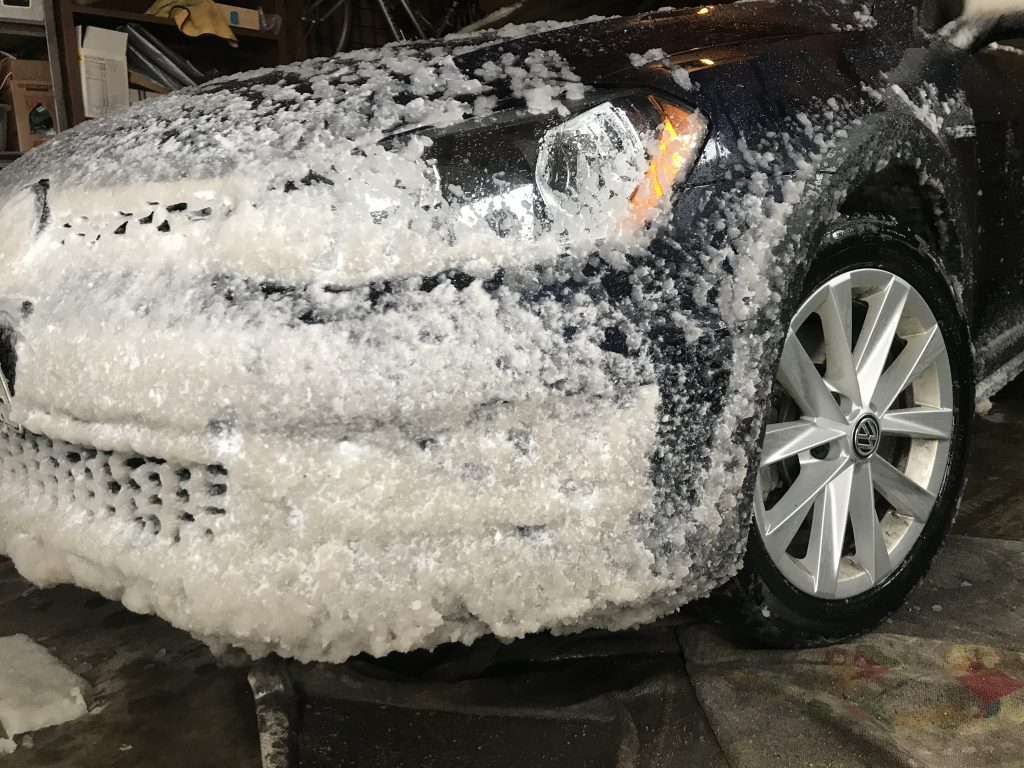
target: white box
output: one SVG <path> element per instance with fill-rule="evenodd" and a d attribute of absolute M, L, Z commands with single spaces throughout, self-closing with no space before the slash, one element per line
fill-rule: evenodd
<path fill-rule="evenodd" d="M 44 19 L 43 0 L 0 0 L 0 20 L 8 20 L 34 22 L 42 23 Z"/>
<path fill-rule="evenodd" d="M 125 33 L 98 27 L 78 27 L 79 66 L 81 77 L 85 117 L 96 118 L 127 108 L 129 104 L 129 88 L 126 50 L 128 37 Z"/>

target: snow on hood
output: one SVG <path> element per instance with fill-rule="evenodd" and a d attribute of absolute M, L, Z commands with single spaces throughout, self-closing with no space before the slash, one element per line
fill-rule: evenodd
<path fill-rule="evenodd" d="M 44 177 L 54 184 L 96 187 L 217 177 L 295 156 L 298 152 L 309 153 L 311 161 L 330 158 L 335 162 L 376 142 L 384 135 L 420 127 L 445 125 L 491 113 L 502 99 L 503 107 L 523 103 L 534 113 L 558 109 L 566 100 L 579 99 L 584 87 L 629 66 L 629 57 L 661 46 L 670 53 L 773 35 L 826 31 L 821 14 L 811 13 L 799 3 L 769 24 L 769 0 L 716 7 L 714 18 L 696 17 L 696 9 L 667 9 L 632 19 L 594 17 L 574 22 L 542 22 L 507 26 L 492 32 L 451 35 L 443 40 L 395 44 L 225 77 L 140 104 L 119 115 L 87 122 L 37 149 L 0 176 L 0 199 Z"/>
<path fill-rule="evenodd" d="M 498 35 L 415 44 L 401 43 L 224 77 L 141 104 L 118 115 L 87 122 L 39 148 L 0 178 L 0 195 L 46 176 L 55 185 L 99 187 L 220 177 L 254 163 L 265 164 L 294 157 L 300 151 L 317 160 L 327 151 L 336 160 L 375 143 L 388 134 L 418 127 L 444 125 L 493 112 L 499 95 L 537 98 L 537 88 L 553 98 L 541 106 L 554 110 L 558 95 L 579 98 L 578 77 L 565 68 L 563 59 L 538 47 L 536 55 L 501 61 L 501 68 L 488 79 L 459 67 L 457 57 L 542 30 L 542 25 L 522 25 Z"/>
<path fill-rule="evenodd" d="M 540 46 L 518 53 L 502 52 L 497 44 L 552 26 L 526 25 L 487 36 L 416 45 L 400 44 L 224 78 L 146 103 L 115 117 L 88 122 L 46 144 L 0 175 L 0 221 L 21 218 L 19 197 L 41 180 L 48 182 L 47 219 L 53 226 L 40 232 L 33 245 L 35 264 L 46 254 L 89 259 L 84 242 L 69 242 L 61 228 L 87 222 L 87 232 L 74 231 L 109 265 L 196 263 L 185 250 L 200 246 L 209 257 L 203 267 L 239 272 L 262 278 L 308 281 L 312 272 L 335 271 L 334 279 L 357 281 L 419 271 L 462 261 L 467 253 L 495 251 L 508 257 L 508 250 L 482 221 L 453 235 L 437 222 L 452 217 L 446 210 L 424 212 L 422 202 L 434 179 L 421 154 L 429 142 L 413 137 L 382 145 L 381 138 L 418 128 L 447 126 L 492 114 L 501 99 L 530 113 L 566 112 L 564 103 L 581 100 L 587 89 L 561 56 Z M 168 221 L 168 213 L 189 209 L 187 237 L 160 238 L 134 224 L 155 215 L 155 229 Z M 25 257 L 28 243 L 12 241 L 0 249 L 5 259 Z M 493 55 L 460 67 L 458 57 L 492 48 Z M 384 221 L 381 208 L 398 211 Z M 423 255 L 440 254 L 431 264 Z M 450 253 L 458 240 L 460 254 Z"/>
<path fill-rule="evenodd" d="M 198 268 L 294 283 L 323 279 L 345 285 L 433 272 L 452 266 L 475 271 L 542 262 L 568 252 L 583 256 L 598 250 L 614 255 L 642 251 L 651 233 L 627 221 L 567 216 L 524 239 L 497 235 L 479 209 L 471 214 L 444 189 L 438 201 L 437 179 L 423 155 L 431 142 L 415 131 L 459 127 L 511 109 L 538 116 L 564 116 L 617 71 L 636 72 L 630 59 L 660 45 L 687 49 L 771 35 L 825 30 L 820 15 L 793 13 L 766 25 L 764 2 L 719 7 L 713 19 L 696 16 L 696 9 L 671 10 L 631 20 L 593 18 L 572 24 L 551 22 L 509 26 L 494 32 L 415 44 L 398 44 L 223 78 L 140 105 L 120 115 L 84 124 L 32 152 L 0 176 L 0 221 L 20 218 L 28 187 L 47 180 L 47 222 L 30 247 L 26 239 L 0 244 L 0 261 L 30 257 L 33 271 L 46 259 L 79 263 L 100 259 L 109 267 Z M 582 36 L 589 45 L 569 45 Z M 690 83 L 683 70 L 676 82 Z"/>
<path fill-rule="evenodd" d="M 558 53 L 537 47 L 521 54 L 497 51 L 468 71 L 456 64 L 456 54 L 480 49 L 468 42 L 438 46 L 397 45 L 223 80 L 154 101 L 116 117 L 87 124 L 30 154 L 0 180 L 1 220 L 19 219 L 30 186 L 46 179 L 46 212 L 37 237 L 0 245 L 3 260 L 27 260 L 33 270 L 46 261 L 82 263 L 98 259 L 109 268 L 158 268 L 164 265 L 244 274 L 261 279 L 307 282 L 318 277 L 349 285 L 434 271 L 481 260 L 489 268 L 553 257 L 567 249 L 586 254 L 604 242 L 623 251 L 641 246 L 646 234 L 623 221 L 592 231 L 571 218 L 529 240 L 501 237 L 481 215 L 466 216 L 465 206 L 437 187 L 437 177 L 422 155 L 430 140 L 411 134 L 383 144 L 382 138 L 427 126 L 438 128 L 493 114 L 500 99 L 513 100 L 526 114 L 564 113 L 587 94 L 588 89 Z"/>

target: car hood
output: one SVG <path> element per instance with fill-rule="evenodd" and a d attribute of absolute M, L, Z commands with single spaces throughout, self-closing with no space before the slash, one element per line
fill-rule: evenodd
<path fill-rule="evenodd" d="M 515 25 L 479 35 L 454 35 L 440 41 L 392 45 L 231 76 L 147 102 L 121 114 L 85 123 L 33 152 L 0 176 L 0 201 L 15 189 L 45 178 L 53 185 L 100 187 L 221 177 L 253 163 L 263 165 L 304 155 L 327 154 L 334 163 L 387 135 L 421 127 L 450 124 L 488 113 L 498 107 L 529 105 L 535 111 L 555 109 L 565 100 L 579 96 L 581 89 L 621 80 L 626 72 L 631 85 L 644 80 L 629 58 L 657 48 L 671 54 L 769 37 L 799 36 L 833 31 L 825 18 L 801 4 L 783 13 L 773 9 L 779 2 L 756 2 L 659 12 L 625 18 L 593 18 L 574 23 L 546 22 Z M 659 64 L 645 62 L 641 67 L 658 68 Z"/>
<path fill-rule="evenodd" d="M 416 128 L 455 125 L 517 106 L 534 113 L 561 112 L 605 84 L 675 88 L 681 98 L 700 96 L 671 78 L 659 50 L 671 54 L 750 40 L 834 32 L 825 18 L 809 11 L 777 12 L 781 3 L 759 2 L 657 13 L 633 17 L 519 25 L 478 36 L 452 36 L 442 41 L 394 45 L 225 78 L 147 102 L 120 115 L 88 122 L 33 151 L 0 176 L 0 227 L 11 234 L 0 244 L 0 262 L 9 274 L 22 273 L 37 294 L 49 267 L 63 280 L 69 265 L 138 276 L 143 267 L 153 273 L 154 291 L 163 285 L 162 270 L 240 275 L 294 285 L 326 280 L 341 287 L 432 273 L 455 267 L 481 274 L 494 269 L 538 264 L 569 254 L 585 257 L 599 249 L 614 258 L 646 248 L 653 230 L 616 221 L 570 217 L 563 228 L 511 238 L 492 230 L 484 215 L 466 217 L 465 206 L 424 207 L 423 194 L 438 192 Z M 404 132 L 409 137 L 398 142 L 381 140 Z"/>

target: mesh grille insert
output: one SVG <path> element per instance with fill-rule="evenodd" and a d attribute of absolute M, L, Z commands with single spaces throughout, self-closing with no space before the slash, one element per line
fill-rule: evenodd
<path fill-rule="evenodd" d="M 31 489 L 57 508 L 68 507 L 86 512 L 90 517 L 113 517 L 158 537 L 178 541 L 188 531 L 214 538 L 214 521 L 227 513 L 228 474 L 222 465 L 180 464 L 135 454 L 106 451 L 71 444 L 26 431 L 20 432 L 2 424 L 0 428 L 0 482 L 10 482 L 10 487 Z"/>

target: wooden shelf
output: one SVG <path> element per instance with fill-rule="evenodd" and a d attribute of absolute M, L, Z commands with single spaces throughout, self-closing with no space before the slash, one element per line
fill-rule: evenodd
<path fill-rule="evenodd" d="M 170 19 L 137 12 L 71 4 L 70 11 L 73 16 L 96 20 L 111 20 L 177 28 L 176 23 Z M 274 33 L 235 27 L 231 27 L 236 37 L 275 41 L 278 39 L 278 34 Z M 204 39 L 200 37 L 190 39 Z"/>
<path fill-rule="evenodd" d="M 45 26 L 43 22 L 17 20 L 4 20 L 0 19 L 0 36 L 41 38 L 45 39 L 46 35 Z"/>

